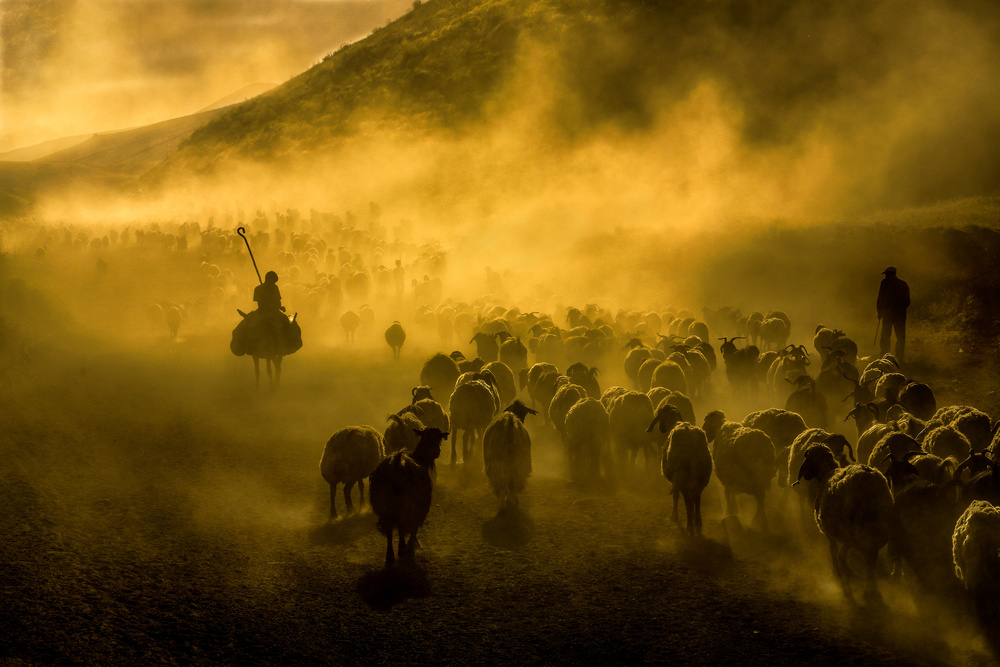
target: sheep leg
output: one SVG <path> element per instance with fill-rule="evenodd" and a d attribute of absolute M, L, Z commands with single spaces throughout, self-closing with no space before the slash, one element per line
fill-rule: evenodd
<path fill-rule="evenodd" d="M 392 530 L 390 529 L 387 534 L 387 546 L 385 564 L 386 562 L 387 567 L 395 562 L 395 556 L 393 551 L 392 536 Z"/>
<path fill-rule="evenodd" d="M 767 519 L 764 502 L 764 493 L 760 493 L 754 495 L 756 502 L 756 510 L 753 522 L 761 531 L 766 533 L 768 529 Z"/>
<path fill-rule="evenodd" d="M 834 555 L 835 567 L 835 571 L 838 575 L 846 599 L 851 605 L 855 604 L 850 578 L 851 574 L 848 565 L 848 546 L 845 544 L 840 546 L 838 554 L 834 541 L 830 539 L 831 545 L 831 551 Z"/>
<path fill-rule="evenodd" d="M 457 462 L 457 444 L 458 438 L 457 434 L 457 428 L 453 427 L 453 431 L 456 431 L 456 433 L 452 433 L 452 441 L 451 462 L 451 466 L 454 467 Z"/>
<path fill-rule="evenodd" d="M 330 518 L 337 518 L 336 503 L 336 484 L 330 484 Z"/>
<path fill-rule="evenodd" d="M 694 494 L 693 503 L 693 507 L 695 515 L 695 523 L 697 534 L 701 536 L 702 530 L 702 520 L 700 503 L 701 497 L 700 491 Z"/>
<path fill-rule="evenodd" d="M 359 504 L 362 508 L 364 505 L 364 493 L 365 489 L 364 482 L 364 478 L 358 479 L 359 493 L 360 498 L 359 500 Z"/>
<path fill-rule="evenodd" d="M 408 554 L 407 545 L 405 539 L 405 534 L 401 528 L 399 531 L 398 552 L 400 559 L 405 558 Z"/>
<path fill-rule="evenodd" d="M 686 512 L 688 523 L 688 529 L 689 535 L 693 537 L 701 534 L 700 496 L 695 492 L 689 492 L 684 495 Z"/>
<path fill-rule="evenodd" d="M 259 357 L 253 356 L 252 358 L 254 365 L 256 389 L 259 391 L 260 385 L 260 374 Z"/>
<path fill-rule="evenodd" d="M 882 599 L 878 589 L 876 577 L 878 549 L 868 550 L 864 555 L 865 567 L 865 586 L 864 597 L 866 602 L 870 604 L 882 604 Z"/>
<path fill-rule="evenodd" d="M 671 515 L 671 519 L 675 524 L 679 523 L 678 503 L 679 497 L 679 491 L 674 488 L 671 492 L 673 503 L 673 507 Z M 691 524 L 691 520 L 690 507 L 688 507 L 688 527 L 690 530 Z M 687 507 L 687 497 L 685 494 L 685 503 Z"/>
<path fill-rule="evenodd" d="M 345 482 L 344 493 L 346 507 L 346 511 L 350 514 L 354 512 L 354 509 L 351 497 L 351 491 L 355 483 L 354 481 L 348 481 L 350 482 Z"/>

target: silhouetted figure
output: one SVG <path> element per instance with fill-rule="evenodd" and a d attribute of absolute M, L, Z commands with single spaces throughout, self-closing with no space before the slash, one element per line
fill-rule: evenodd
<path fill-rule="evenodd" d="M 891 333 L 895 330 L 896 340 L 895 355 L 898 361 L 902 362 L 904 358 L 906 314 L 910 301 L 909 289 L 907 283 L 897 278 L 895 267 L 889 267 L 882 272 L 886 276 L 881 282 L 877 300 L 877 312 L 882 324 L 882 331 L 880 341 L 880 348 L 881 354 L 889 353 Z"/>
<path fill-rule="evenodd" d="M 284 309 L 281 304 L 281 296 L 277 285 L 278 275 L 273 271 L 268 271 L 265 275 L 265 280 L 254 289 L 253 299 L 258 305 L 258 310 L 263 311 L 283 311 Z"/>
<path fill-rule="evenodd" d="M 278 289 L 278 274 L 273 271 L 268 271 L 264 276 L 264 282 L 253 289 L 253 300 L 257 302 L 257 309 L 247 316 L 248 324 L 252 327 L 257 327 L 261 329 L 274 347 L 280 347 L 283 343 L 288 334 L 289 325 L 288 318 L 282 313 L 286 309 L 281 304 L 281 293 Z"/>

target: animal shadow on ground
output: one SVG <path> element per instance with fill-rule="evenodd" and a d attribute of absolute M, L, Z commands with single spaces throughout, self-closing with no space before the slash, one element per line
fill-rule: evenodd
<path fill-rule="evenodd" d="M 402 559 L 395 564 L 366 574 L 358 582 L 357 591 L 364 602 L 374 609 L 385 611 L 400 603 L 410 599 L 428 597 L 432 591 L 425 570 L 410 559 Z"/>
<path fill-rule="evenodd" d="M 535 530 L 534 522 L 526 512 L 518 507 L 502 509 L 497 515 L 483 522 L 482 533 L 483 537 L 486 542 L 496 547 L 507 550 L 517 550 L 523 548 L 533 537 Z"/>
<path fill-rule="evenodd" d="M 313 528 L 310 532 L 309 537 L 312 544 L 320 546 L 341 546 L 349 544 L 375 533 L 375 516 L 369 512 L 365 513 L 355 513 L 324 523 Z"/>
<path fill-rule="evenodd" d="M 729 546 L 702 536 L 685 537 L 680 544 L 678 554 L 680 558 L 690 569 L 707 574 L 720 574 L 732 567 L 734 563 L 733 553 Z"/>

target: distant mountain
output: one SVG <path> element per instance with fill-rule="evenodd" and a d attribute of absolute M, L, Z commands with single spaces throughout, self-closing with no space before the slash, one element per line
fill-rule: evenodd
<path fill-rule="evenodd" d="M 133 129 L 109 133 L 95 134 L 89 139 L 63 150 L 48 155 L 37 161 L 41 163 L 66 163 L 83 164 L 115 171 L 127 176 L 139 176 L 158 164 L 175 151 L 180 143 L 187 138 L 192 132 L 223 112 L 224 107 Z"/>
<path fill-rule="evenodd" d="M 42 142 L 37 144 L 16 149 L 0 154 L 0 162 L 28 162 L 39 159 L 81 143 L 94 135 L 91 134 L 72 136 Z"/>

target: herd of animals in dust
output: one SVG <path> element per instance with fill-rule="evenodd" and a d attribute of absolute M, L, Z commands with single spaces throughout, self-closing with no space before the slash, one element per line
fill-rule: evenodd
<path fill-rule="evenodd" d="M 525 312 L 503 300 L 503 275 L 487 268 L 491 297 L 464 304 L 444 296 L 440 276 L 447 254 L 440 246 L 387 241 L 388 231 L 374 223 L 363 232 L 353 219 L 314 212 L 307 218 L 291 211 L 277 214 L 272 230 L 263 212 L 250 224 L 251 236 L 187 222 L 178 231 L 132 230 L 134 244 L 187 252 L 190 238 L 232 265 L 247 266 L 247 250 L 257 250 L 287 276 L 285 299 L 309 314 L 307 322 L 339 318 L 348 346 L 357 332 L 373 341 L 380 333 L 369 300 L 408 296 L 414 309 L 407 323 L 436 336 L 444 350 L 465 346 L 471 354 L 439 352 L 429 358 L 385 426 L 345 425 L 326 442 L 319 468 L 330 489 L 330 518 L 336 519 L 339 485 L 349 514 L 355 485 L 363 506 L 366 494 L 386 542 L 385 567 L 413 560 L 420 528 L 431 510 L 439 456 L 450 443 L 449 465 L 486 478 L 502 513 L 514 512 L 532 474 L 532 441 L 525 419 L 562 444 L 566 479 L 585 488 L 641 476 L 667 478 L 674 520 L 691 540 L 702 539 L 701 495 L 713 479 L 723 488 L 726 518 L 737 516 L 741 494 L 755 499 L 754 530 L 769 531 L 764 496 L 780 492 L 799 497 L 802 534 L 828 540 L 833 575 L 849 605 L 884 606 L 877 582 L 888 571 L 926 604 L 955 600 L 972 610 L 987 641 L 997 650 L 1000 641 L 1000 424 L 972 405 L 938 405 L 932 387 L 906 376 L 905 331 L 909 289 L 890 266 L 874 301 L 881 324 L 880 355 L 859 356 L 859 344 L 834 326 L 795 326 L 783 311 L 742 313 L 732 306 L 695 312 L 675 309 L 607 311 L 595 304 L 551 313 Z M 303 347 L 297 315 L 285 312 L 277 272 L 268 270 L 253 292 L 257 310 L 244 314 L 232 335 L 231 352 L 253 357 L 259 387 L 259 359 L 265 359 L 272 389 L 278 389 L 282 358 Z M 231 272 L 203 259 L 199 267 L 227 308 L 236 301 Z M 745 415 L 726 415 L 711 403 L 724 394 L 771 406 Z M 396 320 L 384 330 L 384 340 L 398 360 L 407 339 L 406 329 Z M 599 368 L 621 369 L 631 386 L 601 387 Z M 155 305 L 175 336 L 181 319 L 178 305 Z M 111 245 L 129 242 L 128 233 L 115 233 Z M 386 258 L 405 256 L 408 262 L 386 267 Z"/>

